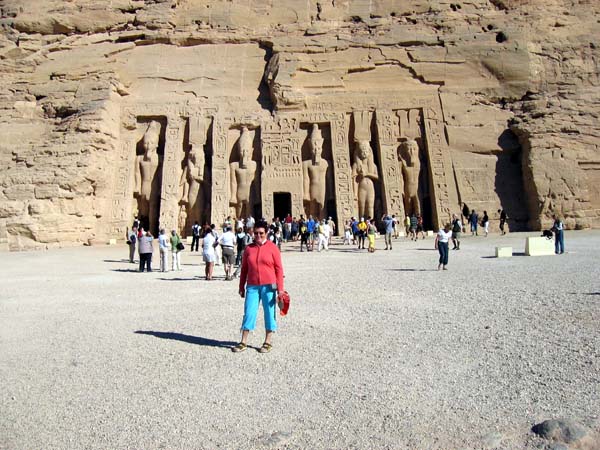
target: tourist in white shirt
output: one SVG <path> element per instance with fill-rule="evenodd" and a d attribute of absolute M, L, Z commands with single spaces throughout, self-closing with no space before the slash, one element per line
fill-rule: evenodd
<path fill-rule="evenodd" d="M 320 252 L 323 247 L 328 251 L 328 242 L 330 234 L 331 229 L 328 223 L 327 223 L 324 218 L 318 226 L 318 234 L 319 232 L 318 241 L 318 251 Z"/>
<path fill-rule="evenodd" d="M 439 230 L 436 237 L 435 242 L 435 247 L 439 252 L 440 256 L 439 261 L 438 270 L 447 270 L 449 249 L 448 248 L 448 242 L 452 237 L 451 224 L 447 223 L 444 228 Z"/>
<path fill-rule="evenodd" d="M 168 260 L 168 252 L 170 244 L 169 238 L 166 236 L 164 228 L 159 231 L 159 235 L 158 242 L 159 240 L 160 261 L 160 268 L 161 272 L 168 272 L 167 258 Z"/>
<path fill-rule="evenodd" d="M 216 240 L 211 228 L 207 226 L 204 232 L 202 239 L 203 259 L 205 263 L 205 272 L 206 280 L 212 280 L 215 261 L 216 257 L 215 250 L 215 246 Z"/>
<path fill-rule="evenodd" d="M 222 260 L 224 265 L 225 275 L 226 280 L 233 280 L 233 268 L 235 261 L 235 254 L 236 236 L 231 230 L 231 226 L 226 226 L 225 231 L 218 239 L 218 243 L 222 249 Z"/>

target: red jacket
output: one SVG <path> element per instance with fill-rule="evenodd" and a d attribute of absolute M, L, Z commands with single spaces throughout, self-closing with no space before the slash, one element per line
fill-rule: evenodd
<path fill-rule="evenodd" d="M 244 290 L 246 285 L 255 285 L 277 284 L 278 293 L 284 290 L 283 279 L 283 270 L 280 251 L 276 245 L 268 239 L 264 244 L 260 245 L 254 242 L 245 248 L 243 256 L 239 287 L 240 291 Z"/>

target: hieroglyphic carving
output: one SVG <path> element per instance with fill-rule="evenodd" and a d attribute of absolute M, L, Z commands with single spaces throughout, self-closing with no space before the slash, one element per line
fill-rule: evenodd
<path fill-rule="evenodd" d="M 133 166 L 136 155 L 131 149 L 135 149 L 136 142 L 135 137 L 130 131 L 123 131 L 128 136 L 123 139 L 119 148 L 119 153 L 116 159 L 115 170 L 113 176 L 113 189 L 111 205 L 110 204 L 109 234 L 121 236 L 124 234 L 132 213 L 131 209 L 132 205 L 131 199 L 133 194 L 132 178 L 130 175 L 130 167 Z"/>
<path fill-rule="evenodd" d="M 262 169 L 261 188 L 261 197 L 263 216 L 269 220 L 274 216 L 273 194 L 279 192 L 289 192 L 292 197 L 292 215 L 299 216 L 302 212 L 302 198 L 297 195 L 302 192 L 302 172 L 300 140 L 298 134 L 299 122 L 296 117 L 289 115 L 281 115 L 271 122 L 264 123 L 261 135 Z"/>
<path fill-rule="evenodd" d="M 399 168 L 397 154 L 398 140 L 397 133 L 398 127 L 395 122 L 393 112 L 385 110 L 376 110 L 376 120 L 378 141 L 380 152 L 379 152 L 383 186 L 382 190 L 385 212 L 391 214 L 397 214 L 401 217 L 404 217 L 404 209 L 402 193 L 403 191 L 403 180 Z"/>
<path fill-rule="evenodd" d="M 343 229 L 344 221 L 356 215 L 352 184 L 351 169 L 348 146 L 348 128 L 345 116 L 342 112 L 333 117 L 330 123 L 332 140 L 332 150 L 335 192 L 335 196 L 337 216 L 337 221 L 336 226 L 338 230 Z"/>
<path fill-rule="evenodd" d="M 434 200 L 432 203 L 435 207 L 433 214 L 434 226 L 439 227 L 443 226 L 444 222 L 449 221 L 451 217 L 451 200 L 449 191 L 449 187 L 451 182 L 451 162 L 445 139 L 443 136 L 443 124 L 432 115 L 433 108 L 428 108 L 423 111 L 424 118 L 425 139 L 423 139 L 428 155 L 430 167 L 432 194 Z"/>
<path fill-rule="evenodd" d="M 222 117 L 215 117 L 213 124 L 213 131 L 212 135 L 213 143 L 212 174 L 211 207 L 211 222 L 216 224 L 221 223 L 229 214 L 229 174 L 227 156 L 228 143 L 227 138 L 228 122 Z"/>
<path fill-rule="evenodd" d="M 185 122 L 179 115 L 168 115 L 167 127 L 165 135 L 165 146 L 162 169 L 162 180 L 160 214 L 160 227 L 168 229 L 176 229 L 178 224 L 180 212 L 179 202 L 180 196 L 179 188 L 182 170 L 181 165 L 184 156 L 183 145 L 183 133 Z"/>

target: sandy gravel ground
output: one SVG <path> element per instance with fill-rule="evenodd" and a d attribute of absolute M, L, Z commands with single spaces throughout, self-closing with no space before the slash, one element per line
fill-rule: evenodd
<path fill-rule="evenodd" d="M 283 258 L 292 305 L 290 314 L 281 321 L 272 352 L 264 355 L 251 348 L 238 355 L 229 350 L 239 337 L 243 300 L 237 296 L 237 282 L 224 282 L 222 267 L 216 267 L 217 281 L 203 281 L 200 254 L 184 252 L 182 272 L 140 274 L 126 261 L 126 246 L 82 248 L 2 255 L 0 262 L 0 449 L 211 449 L 222 448 L 359 449 L 558 448 L 530 432 L 532 425 L 549 418 L 570 418 L 595 433 L 600 429 L 600 232 L 566 232 L 566 255 L 493 259 L 495 244 L 512 245 L 517 253 L 524 250 L 525 234 L 464 238 L 461 251 L 451 251 L 449 271 L 439 273 L 432 238 L 416 242 L 396 240 L 393 250 L 370 254 L 337 244 L 328 252 L 298 253 L 298 243 L 285 246 Z M 263 341 L 262 318 L 250 341 L 257 349 Z"/>

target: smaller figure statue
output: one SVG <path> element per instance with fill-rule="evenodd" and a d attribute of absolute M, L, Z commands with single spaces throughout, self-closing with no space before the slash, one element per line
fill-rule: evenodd
<path fill-rule="evenodd" d="M 317 124 L 313 124 L 312 131 L 309 140 L 311 151 L 311 160 L 302 161 L 303 170 L 304 200 L 308 205 L 306 214 L 316 217 L 323 217 L 323 209 L 325 205 L 326 191 L 326 182 L 327 172 L 329 165 L 328 161 L 322 158 L 322 152 L 324 139 L 322 137 L 321 132 Z"/>
<path fill-rule="evenodd" d="M 248 129 L 244 125 L 238 143 L 238 148 L 240 156 L 239 162 L 234 162 L 230 164 L 230 204 L 235 207 L 236 217 L 245 217 L 251 214 L 250 203 L 251 186 L 256 173 L 257 163 L 251 159 L 252 155 L 252 138 Z"/>
<path fill-rule="evenodd" d="M 411 138 L 401 144 L 399 159 L 401 164 L 404 183 L 404 189 L 405 209 L 409 214 L 421 215 L 419 196 L 418 198 L 418 193 L 420 170 L 419 147 L 417 142 Z"/>
<path fill-rule="evenodd" d="M 158 169 L 160 164 L 159 156 L 157 152 L 159 143 L 160 130 L 161 126 L 159 122 L 155 121 L 151 121 L 143 137 L 143 142 L 144 154 L 136 157 L 134 196 L 138 199 L 138 206 L 139 216 L 143 225 L 149 229 L 155 231 L 158 227 L 158 215 L 160 199 L 161 174 Z"/>
<path fill-rule="evenodd" d="M 370 144 L 368 140 L 357 140 L 356 147 L 352 168 L 352 172 L 354 191 L 355 196 L 358 200 L 359 216 L 365 218 L 369 217 L 374 218 L 375 191 L 374 182 L 379 179 L 378 173 Z"/>

